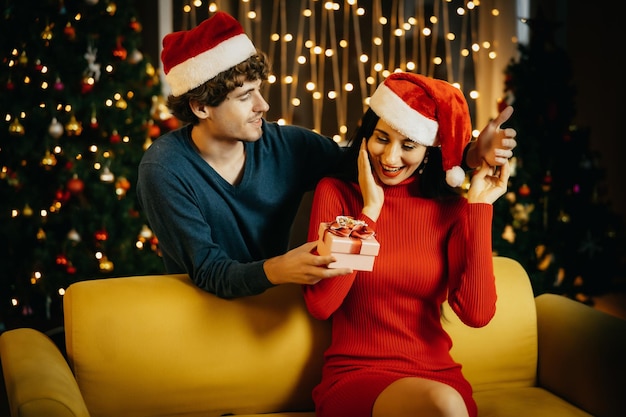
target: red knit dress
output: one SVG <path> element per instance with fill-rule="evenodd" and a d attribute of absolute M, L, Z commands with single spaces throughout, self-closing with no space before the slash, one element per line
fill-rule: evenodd
<path fill-rule="evenodd" d="M 461 365 L 453 361 L 449 352 L 453 342 L 441 326 L 440 308 L 447 296 L 454 311 L 469 326 L 478 327 L 486 325 L 494 315 L 496 297 L 491 248 L 492 204 L 469 204 L 461 197 L 442 202 L 419 197 L 417 177 L 413 176 L 397 186 L 383 186 L 385 194 L 384 206 L 376 223 L 361 214 L 363 202 L 358 185 L 329 178 L 321 180 L 314 196 L 308 240 L 317 240 L 319 223 L 333 221 L 337 215 L 347 215 L 364 220 L 375 230 L 381 248 L 372 272 L 359 271 L 349 275 L 323 280 L 316 285 L 303 287 L 306 304 L 311 314 L 318 319 L 333 318 L 332 342 L 326 352 L 322 380 L 313 392 L 317 417 L 370 417 L 374 401 L 385 388 L 399 378 L 416 376 L 446 383 L 461 392 L 471 417 L 478 415 L 471 387 L 461 372 Z"/>

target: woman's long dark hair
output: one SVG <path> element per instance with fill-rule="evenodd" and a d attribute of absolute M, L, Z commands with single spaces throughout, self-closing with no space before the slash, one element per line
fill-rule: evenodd
<path fill-rule="evenodd" d="M 459 194 L 459 190 L 449 186 L 445 180 L 445 173 L 443 169 L 441 151 L 439 147 L 428 147 L 426 155 L 427 155 L 428 162 L 420 166 L 414 175 L 420 175 L 419 184 L 420 193 L 423 197 L 430 198 L 441 198 Z M 372 109 L 368 109 L 361 118 L 359 126 L 350 139 L 341 165 L 342 169 L 335 176 L 346 181 L 354 182 L 358 182 L 358 155 L 363 138 L 369 141 L 380 118 Z M 421 175 L 417 172 L 422 170 Z"/>

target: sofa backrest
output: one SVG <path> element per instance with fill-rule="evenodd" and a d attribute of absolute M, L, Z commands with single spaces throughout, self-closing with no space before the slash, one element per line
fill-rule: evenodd
<path fill-rule="evenodd" d="M 503 257 L 493 257 L 497 294 L 496 314 L 487 326 L 480 328 L 471 328 L 463 324 L 446 303 L 444 307 L 443 326 L 453 339 L 452 357 L 463 365 L 463 372 L 475 391 L 482 391 L 497 388 L 505 388 L 535 386 L 536 382 L 538 349 L 537 344 L 537 323 L 534 296 L 528 275 L 519 262 Z"/>
<path fill-rule="evenodd" d="M 104 279 L 79 282 L 70 286 L 64 297 L 66 347 L 69 361 L 92 417 L 167 415 L 206 416 L 312 410 L 311 390 L 319 380 L 324 351 L 330 340 L 329 323 L 315 320 L 307 312 L 299 286 L 285 285 L 270 289 L 260 296 L 229 300 L 220 299 L 197 288 L 185 274 Z M 536 365 L 536 330 L 534 301 L 526 273 L 515 261 L 503 258 L 494 258 L 498 292 L 498 312 L 486 328 L 471 329 L 461 324 L 449 307 L 445 307 L 444 325 L 454 339 L 453 356 L 464 365 L 464 372 L 477 391 L 498 386 L 534 385 Z"/>
<path fill-rule="evenodd" d="M 313 409 L 311 391 L 321 376 L 322 353 L 330 341 L 328 323 L 311 319 L 303 303 L 300 286 L 286 285 L 274 288 L 259 296 L 232 300 L 220 299 L 199 289 L 184 275 L 166 275 L 106 279 L 78 282 L 69 287 L 64 297 L 66 347 L 69 361 L 88 408 L 92 416 L 144 416 L 153 415 L 218 416 L 230 413 L 241 414 L 263 413 L 272 411 Z"/>

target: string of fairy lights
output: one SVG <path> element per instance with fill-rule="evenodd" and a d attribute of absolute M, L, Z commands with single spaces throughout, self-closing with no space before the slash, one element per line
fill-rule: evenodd
<path fill-rule="evenodd" d="M 273 114 L 278 122 L 288 124 L 296 122 L 333 137 L 338 142 L 345 140 L 349 125 L 354 124 L 368 105 L 369 97 L 381 81 L 394 71 L 410 71 L 445 79 L 464 91 L 470 103 L 480 97 L 480 93 L 475 87 L 473 68 L 477 54 L 485 54 L 493 60 L 498 54 L 493 41 L 479 38 L 478 32 L 480 0 L 400 0 L 382 1 L 266 0 L 214 1 L 192 0 L 182 5 L 182 23 L 179 29 L 190 29 L 202 19 L 218 10 L 223 10 L 236 16 L 257 47 L 267 53 L 274 66 L 266 91 L 270 96 L 278 94 L 273 103 Z M 493 7 L 486 16 L 496 20 L 501 12 Z"/>

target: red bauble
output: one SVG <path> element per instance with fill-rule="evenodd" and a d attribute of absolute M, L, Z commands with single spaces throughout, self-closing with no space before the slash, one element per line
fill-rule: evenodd
<path fill-rule="evenodd" d="M 67 183 L 66 185 L 67 189 L 71 194 L 75 195 L 81 193 L 84 189 L 84 182 L 76 175 L 74 175 Z"/>
<path fill-rule="evenodd" d="M 141 23 L 136 20 L 137 19 L 133 18 L 130 23 L 129 25 L 132 30 L 138 33 L 141 32 L 142 28 L 142 27 Z"/>
<path fill-rule="evenodd" d="M 121 141 L 121 135 L 116 131 L 118 130 L 114 130 L 111 135 L 110 138 L 110 142 L 114 144 L 120 143 Z"/>
<path fill-rule="evenodd" d="M 530 187 L 526 184 L 524 184 L 519 188 L 518 193 L 521 197 L 528 197 L 531 193 Z"/>
<path fill-rule="evenodd" d="M 58 256 L 57 254 L 56 261 L 55 259 L 57 265 L 61 265 L 64 266 L 68 264 L 68 260 L 66 256 L 63 254 L 59 254 Z"/>
<path fill-rule="evenodd" d="M 66 26 L 64 27 L 63 31 L 65 36 L 70 40 L 74 40 L 76 37 L 76 31 L 74 27 L 68 22 Z"/>
<path fill-rule="evenodd" d="M 96 231 L 94 235 L 95 239 L 99 241 L 104 241 L 108 240 L 108 233 L 105 229 L 101 229 L 101 230 Z"/>
<path fill-rule="evenodd" d="M 174 130 L 180 127 L 180 122 L 177 118 L 172 116 L 162 121 L 161 123 L 166 130 L 171 131 L 169 130 Z"/>
<path fill-rule="evenodd" d="M 161 129 L 160 128 L 157 124 L 151 123 L 148 127 L 148 134 L 151 138 L 155 138 L 159 137 L 161 133 Z"/>
<path fill-rule="evenodd" d="M 118 38 L 116 47 L 114 48 L 112 52 L 113 56 L 119 59 L 120 60 L 125 60 L 127 56 L 127 51 L 122 45 L 122 39 Z"/>

